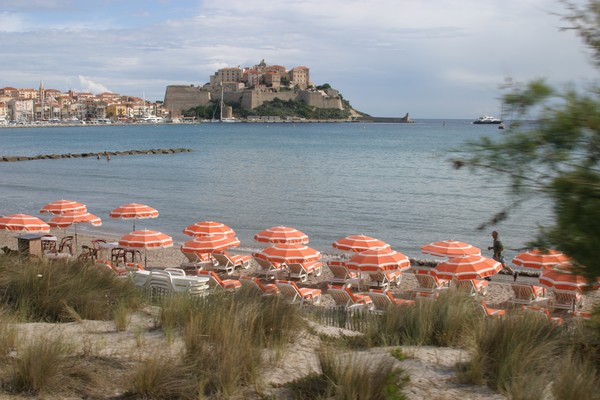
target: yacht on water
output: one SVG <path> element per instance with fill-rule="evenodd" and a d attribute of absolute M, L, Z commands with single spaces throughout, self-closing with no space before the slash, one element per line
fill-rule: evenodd
<path fill-rule="evenodd" d="M 485 115 L 483 115 L 475 120 L 474 122 L 473 120 L 473 124 L 500 124 L 503 122 L 499 119 L 491 116 Z"/>

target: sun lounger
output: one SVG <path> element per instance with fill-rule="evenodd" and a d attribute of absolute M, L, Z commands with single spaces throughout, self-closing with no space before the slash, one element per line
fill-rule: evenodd
<path fill-rule="evenodd" d="M 209 287 L 216 289 L 222 289 L 228 291 L 234 291 L 241 288 L 241 284 L 240 281 L 232 279 L 226 279 L 222 280 L 218 275 L 218 274 L 213 271 L 199 271 L 197 276 L 207 276 L 211 279 L 208 283 Z"/>
<path fill-rule="evenodd" d="M 510 302 L 514 304 L 520 304 L 527 305 L 538 302 L 546 301 L 547 299 L 545 296 L 545 290 L 542 286 L 530 285 L 524 284 L 512 283 L 511 288 L 513 292 L 513 295 Z"/>
<path fill-rule="evenodd" d="M 472 279 L 474 280 L 453 280 L 451 285 L 458 290 L 463 291 L 467 293 L 472 296 L 479 295 L 485 296 L 487 292 L 487 287 L 490 281 L 484 280 Z"/>
<path fill-rule="evenodd" d="M 552 289 L 550 293 L 550 304 L 552 308 L 557 308 L 561 309 L 574 310 L 581 308 L 584 304 L 584 297 L 577 291 L 570 291 L 564 290 Z"/>
<path fill-rule="evenodd" d="M 481 300 L 481 310 L 483 311 L 484 317 L 502 317 L 506 314 L 506 310 L 500 309 L 496 309 L 488 307 L 485 301 Z"/>
<path fill-rule="evenodd" d="M 344 286 L 333 286 L 328 288 L 327 292 L 333 299 L 337 305 L 343 307 L 349 311 L 357 309 L 365 309 L 365 308 L 370 310 L 374 308 L 373 302 L 370 296 L 368 295 L 355 294 L 348 288 Z"/>
<path fill-rule="evenodd" d="M 362 287 L 362 280 L 359 273 L 353 272 L 348 270 L 342 260 L 331 260 L 327 262 L 327 266 L 331 272 L 332 276 L 329 280 L 329 284 L 334 285 L 346 285 L 357 286 L 360 290 Z"/>
<path fill-rule="evenodd" d="M 214 270 L 225 270 L 230 275 L 237 267 L 246 269 L 250 267 L 250 262 L 252 257 L 248 255 L 231 255 L 226 252 L 215 252 L 211 254 L 215 262 Z M 231 273 L 229 272 L 230 268 L 233 268 Z"/>
<path fill-rule="evenodd" d="M 308 274 L 313 274 L 316 276 L 321 276 L 322 272 L 322 263 L 318 261 L 313 262 L 299 263 L 292 263 L 286 264 L 289 272 L 289 277 L 292 278 L 298 279 L 302 282 L 305 282 L 308 278 Z"/>
<path fill-rule="evenodd" d="M 369 279 L 365 280 L 364 282 L 367 287 L 374 288 L 380 288 L 384 290 L 389 290 L 390 286 L 395 285 L 399 285 L 401 281 L 402 276 L 400 271 L 393 270 L 391 271 L 386 271 L 368 272 Z"/>
<path fill-rule="evenodd" d="M 264 283 L 260 281 L 258 277 L 243 276 L 239 280 L 243 288 L 250 291 L 254 291 L 262 295 L 271 295 L 278 294 L 279 290 L 275 284 Z"/>
<path fill-rule="evenodd" d="M 386 291 L 379 289 L 369 289 L 369 295 L 373 302 L 374 306 L 374 311 L 383 312 L 387 310 L 390 306 L 397 305 L 414 305 L 416 301 L 396 298 L 392 295 L 390 291 Z"/>
<path fill-rule="evenodd" d="M 212 270 L 214 264 L 211 255 L 208 253 L 202 253 L 198 254 L 191 252 L 184 252 L 183 254 L 185 255 L 188 261 L 185 261 L 180 264 L 180 268 L 189 271 L 194 271 L 195 274 L 200 270 Z"/>
<path fill-rule="evenodd" d="M 425 273 L 415 271 L 415 277 L 418 283 L 418 285 L 413 291 L 415 298 L 437 298 L 437 294 L 440 290 L 449 289 L 449 280 L 438 279 L 436 276 Z"/>
<path fill-rule="evenodd" d="M 304 288 L 298 287 L 295 282 L 291 281 L 276 280 L 275 284 L 280 291 L 280 294 L 291 303 L 298 303 L 302 306 L 305 302 L 309 302 L 315 304 L 319 304 L 321 297 L 321 289 Z"/>
<path fill-rule="evenodd" d="M 271 262 L 262 258 L 258 257 L 254 255 L 253 257 L 255 262 L 257 263 L 259 268 L 256 273 L 257 275 L 262 276 L 268 279 L 277 279 L 281 278 L 283 274 L 287 272 L 287 269 L 283 265 Z"/>

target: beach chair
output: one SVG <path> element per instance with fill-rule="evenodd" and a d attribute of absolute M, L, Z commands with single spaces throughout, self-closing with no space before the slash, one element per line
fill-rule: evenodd
<path fill-rule="evenodd" d="M 545 296 L 545 289 L 540 286 L 516 283 L 512 283 L 511 288 L 513 293 L 512 297 L 509 301 L 514 304 L 520 304 L 527 305 L 538 302 L 546 301 L 547 299 Z"/>
<path fill-rule="evenodd" d="M 220 269 L 224 265 L 228 267 L 233 267 L 233 269 L 238 267 L 246 269 L 250 267 L 250 262 L 252 257 L 248 255 L 231 255 L 226 252 L 215 252 L 211 254 L 213 258 L 216 262 L 215 269 Z"/>
<path fill-rule="evenodd" d="M 374 305 L 373 311 L 378 312 L 383 312 L 387 310 L 390 306 L 399 305 L 414 305 L 416 301 L 395 298 L 390 291 L 386 291 L 379 289 L 369 289 L 369 295 Z"/>
<path fill-rule="evenodd" d="M 456 279 L 452 281 L 452 286 L 458 290 L 465 292 L 471 296 L 480 295 L 485 296 L 487 292 L 487 286 L 489 285 L 489 281 L 485 280 L 480 280 L 476 279 L 470 280 L 456 280 Z"/>
<path fill-rule="evenodd" d="M 417 280 L 418 286 L 413 290 L 415 298 L 436 298 L 439 291 L 449 288 L 449 280 L 438 279 L 436 276 L 426 273 L 415 271 L 415 279 Z"/>
<path fill-rule="evenodd" d="M 73 247 L 72 243 L 73 239 L 73 236 L 64 236 L 61 240 L 59 245 L 55 249 L 55 251 L 49 250 L 43 256 L 51 260 L 61 260 L 68 259 L 72 258 L 73 254 Z"/>
<path fill-rule="evenodd" d="M 209 253 L 203 253 L 183 252 L 187 260 L 183 262 L 178 266 L 187 272 L 185 273 L 192 273 L 197 274 L 198 271 L 203 270 L 212 270 L 214 265 L 212 257 Z"/>
<path fill-rule="evenodd" d="M 318 261 L 313 262 L 299 263 L 292 263 L 286 264 L 289 272 L 289 277 L 292 278 L 298 279 L 302 282 L 305 282 L 308 278 L 308 274 L 315 274 L 315 276 L 321 276 L 322 272 L 322 263 Z"/>
<path fill-rule="evenodd" d="M 496 309 L 488 307 L 485 301 L 482 300 L 480 304 L 484 317 L 494 317 L 499 318 L 497 317 L 502 317 L 506 314 L 506 310 L 502 309 Z"/>
<path fill-rule="evenodd" d="M 256 275 L 263 276 L 268 279 L 279 279 L 283 274 L 287 272 L 287 270 L 284 265 L 271 262 L 262 258 L 253 255 L 254 260 L 258 265 L 258 270 L 256 271 Z"/>
<path fill-rule="evenodd" d="M 322 293 L 320 289 L 304 288 L 298 287 L 294 281 L 275 280 L 275 284 L 280 291 L 281 296 L 290 302 L 294 304 L 298 303 L 302 305 L 306 302 L 314 304 L 318 304 L 320 301 Z"/>
<path fill-rule="evenodd" d="M 584 304 L 584 296 L 577 291 L 571 291 L 555 289 L 552 289 L 550 293 L 550 298 L 549 303 L 552 308 L 564 309 L 569 310 L 576 310 L 582 308 Z"/>
<path fill-rule="evenodd" d="M 326 264 L 332 275 L 328 282 L 331 285 L 344 285 L 357 286 L 360 290 L 362 287 L 362 280 L 359 273 L 353 272 L 348 270 L 342 260 L 329 260 Z"/>
<path fill-rule="evenodd" d="M 389 290 L 392 285 L 398 286 L 400 284 L 402 276 L 401 272 L 396 270 L 390 271 L 381 271 L 364 273 L 370 278 L 363 281 L 365 285 L 370 288 L 376 288 L 385 290 Z"/>
<path fill-rule="evenodd" d="M 180 268 L 168 267 L 164 269 L 164 271 L 168 272 L 173 276 L 186 276 L 186 272 L 182 269 Z"/>
<path fill-rule="evenodd" d="M 243 289 L 255 292 L 262 295 L 271 295 L 278 294 L 279 290 L 275 284 L 264 283 L 260 281 L 260 279 L 256 277 L 246 276 L 242 276 L 239 280 L 241 284 Z"/>
<path fill-rule="evenodd" d="M 234 291 L 241 288 L 242 284 L 238 280 L 230 279 L 226 279 L 222 280 L 218 275 L 218 274 L 213 271 L 199 271 L 197 276 L 207 276 L 211 279 L 208 284 L 210 288 L 215 289 L 221 289 L 227 291 Z"/>
<path fill-rule="evenodd" d="M 353 293 L 350 289 L 344 286 L 332 286 L 327 290 L 327 294 L 331 295 L 336 304 L 344 308 L 348 311 L 359 309 L 365 309 L 372 310 L 374 307 L 373 301 L 369 295 L 365 295 L 357 294 Z"/>

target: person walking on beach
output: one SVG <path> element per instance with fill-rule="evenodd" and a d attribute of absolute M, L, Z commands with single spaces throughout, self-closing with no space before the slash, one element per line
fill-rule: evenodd
<path fill-rule="evenodd" d="M 517 271 L 513 271 L 511 268 L 506 265 L 506 261 L 503 255 L 504 248 L 503 243 L 498 239 L 499 235 L 497 231 L 493 231 L 491 235 L 493 239 L 493 245 L 488 247 L 488 250 L 493 250 L 493 254 L 492 258 L 496 261 L 500 262 L 503 268 L 509 271 L 513 276 L 515 282 L 517 278 Z"/>

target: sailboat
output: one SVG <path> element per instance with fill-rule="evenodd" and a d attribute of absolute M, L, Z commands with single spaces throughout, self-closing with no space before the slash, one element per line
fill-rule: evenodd
<path fill-rule="evenodd" d="M 213 115 L 213 118 L 211 122 L 222 122 L 226 123 L 237 122 L 239 121 L 233 117 L 224 117 L 223 115 L 223 111 L 225 106 L 224 99 L 224 94 L 223 96 L 224 90 L 222 82 L 221 84 L 221 93 L 219 109 L 220 109 L 220 116 L 219 120 L 215 120 Z"/>

